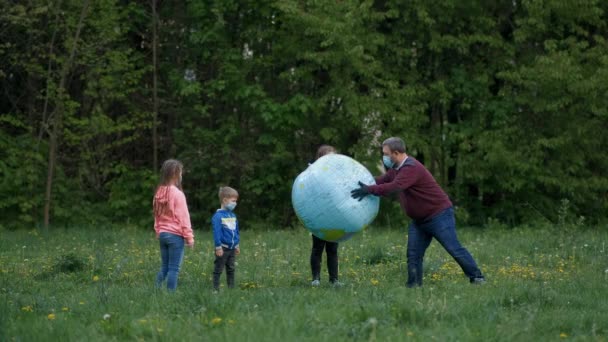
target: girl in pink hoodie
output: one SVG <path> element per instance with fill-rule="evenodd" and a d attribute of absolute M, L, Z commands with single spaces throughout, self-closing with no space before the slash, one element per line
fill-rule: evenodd
<path fill-rule="evenodd" d="M 195 243 L 185 196 L 181 188 L 183 164 L 177 160 L 169 159 L 164 162 L 161 168 L 160 181 L 154 197 L 153 204 L 156 235 L 160 242 L 161 267 L 156 279 L 156 286 L 160 287 L 167 278 L 167 287 L 171 292 L 176 289 L 179 272 L 184 253 L 184 245 L 191 247 Z"/>

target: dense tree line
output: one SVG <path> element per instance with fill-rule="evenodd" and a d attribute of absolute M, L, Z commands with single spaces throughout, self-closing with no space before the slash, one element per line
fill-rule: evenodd
<path fill-rule="evenodd" d="M 405 139 L 409 153 L 423 162 L 451 195 L 461 221 L 476 225 L 492 219 L 514 224 L 536 219 L 555 222 L 567 212 L 572 219 L 603 220 L 608 209 L 608 137 L 608 2 L 597 0 L 503 0 L 382 1 L 202 0 L 198 1 L 40 0 L 20 1 L 0 0 L 0 213 L 2 225 L 128 223 L 147 227 L 151 221 L 151 201 L 160 161 L 173 156 L 185 163 L 184 186 L 195 226 L 205 226 L 217 205 L 217 186 L 228 184 L 241 191 L 240 220 L 279 228 L 295 224 L 290 198 L 291 182 L 313 157 L 316 147 L 324 142 L 365 163 L 375 174 L 380 155 L 379 141 L 391 135 Z M 380 220 L 386 220 L 399 208 L 386 200 Z"/>

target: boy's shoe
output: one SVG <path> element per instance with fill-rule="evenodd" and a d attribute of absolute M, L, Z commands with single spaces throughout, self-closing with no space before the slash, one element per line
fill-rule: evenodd
<path fill-rule="evenodd" d="M 316 287 L 320 286 L 320 281 L 316 279 L 311 282 L 311 286 Z"/>
<path fill-rule="evenodd" d="M 470 282 L 474 285 L 482 285 L 486 283 L 486 282 L 485 278 L 481 277 L 477 277 L 479 278 L 472 278 Z"/>

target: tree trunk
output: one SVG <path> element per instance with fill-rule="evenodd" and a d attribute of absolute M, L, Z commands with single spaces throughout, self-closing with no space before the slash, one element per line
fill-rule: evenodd
<path fill-rule="evenodd" d="M 447 135 L 448 133 L 446 125 L 446 112 L 443 107 L 440 116 L 440 142 L 441 140 L 440 149 L 441 147 L 440 154 L 441 180 L 441 184 L 446 191 L 449 183 L 448 174 L 449 174 L 448 169 L 449 163 L 448 161 L 449 155 L 447 152 L 447 145 L 446 140 L 448 139 Z"/>
<path fill-rule="evenodd" d="M 153 150 L 153 171 L 156 172 L 158 165 L 158 134 L 157 130 L 158 110 L 158 95 L 157 72 L 157 44 L 158 40 L 157 27 L 157 15 L 156 6 L 157 2 L 156 0 L 152 0 L 152 33 L 153 69 L 153 126 L 152 130 Z"/>
<path fill-rule="evenodd" d="M 440 175 L 441 169 L 439 161 L 440 157 L 441 157 L 439 151 L 440 147 L 439 145 L 441 140 L 440 123 L 440 115 L 438 105 L 434 105 L 436 106 L 431 106 L 430 128 L 431 138 L 429 149 L 430 153 L 428 162 L 427 162 L 429 170 L 433 175 L 437 182 L 441 184 L 441 180 Z"/>
<path fill-rule="evenodd" d="M 42 120 L 39 132 L 36 147 L 37 151 L 40 142 L 45 132 L 48 132 L 48 124 L 47 119 L 49 98 L 50 86 L 50 82 L 52 75 L 52 68 L 54 45 L 56 37 L 57 29 L 57 25 L 59 25 L 59 18 L 61 2 L 58 2 L 55 16 L 53 33 L 49 45 L 49 49 L 46 84 L 44 104 L 43 107 Z"/>
<path fill-rule="evenodd" d="M 62 118 L 64 110 L 64 98 L 66 82 L 69 72 L 73 64 L 79 37 L 81 32 L 88 7 L 89 0 L 83 0 L 83 6 L 81 11 L 79 20 L 74 37 L 69 57 L 63 66 L 60 75 L 60 80 L 56 97 L 56 106 L 51 119 L 49 117 L 49 123 L 52 118 L 52 128 L 50 134 L 48 164 L 44 213 L 44 226 L 47 230 L 50 222 L 50 215 L 52 190 L 58 145 L 58 139 L 62 129 Z"/>

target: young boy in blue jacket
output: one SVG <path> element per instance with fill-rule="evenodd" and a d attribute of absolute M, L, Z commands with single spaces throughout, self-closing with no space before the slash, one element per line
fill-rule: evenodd
<path fill-rule="evenodd" d="M 226 268 L 227 282 L 228 288 L 234 288 L 235 282 L 235 256 L 240 254 L 239 240 L 239 227 L 237 218 L 233 211 L 237 205 L 238 197 L 238 192 L 234 189 L 230 187 L 221 187 L 219 190 L 219 196 L 221 208 L 216 211 L 211 220 L 212 225 L 216 258 L 214 262 L 213 283 L 214 290 L 219 290 L 220 281 L 220 277 L 224 267 Z"/>

